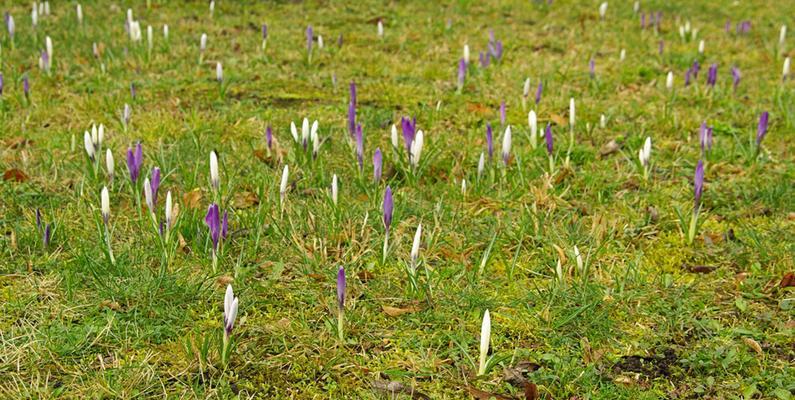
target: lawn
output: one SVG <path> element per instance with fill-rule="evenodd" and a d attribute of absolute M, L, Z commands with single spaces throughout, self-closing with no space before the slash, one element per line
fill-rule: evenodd
<path fill-rule="evenodd" d="M 784 65 L 795 53 L 795 19 L 794 1 L 659 1 L 625 2 L 571 1 L 342 2 L 152 1 L 85 1 L 44 3 L 4 2 L 0 57 L 0 398 L 669 399 L 790 399 L 795 397 L 795 77 Z"/>

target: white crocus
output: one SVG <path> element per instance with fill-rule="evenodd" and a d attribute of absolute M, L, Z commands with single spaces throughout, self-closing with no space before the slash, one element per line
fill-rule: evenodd
<path fill-rule="evenodd" d="M 147 34 L 148 50 L 151 51 L 153 47 L 153 27 L 150 25 L 148 25 L 147 28 Z"/>
<path fill-rule="evenodd" d="M 668 90 L 672 90 L 673 88 L 674 79 L 673 72 L 671 71 L 669 71 L 666 78 L 666 87 Z"/>
<path fill-rule="evenodd" d="M 638 155 L 641 166 L 643 169 L 644 180 L 648 178 L 650 166 L 651 148 L 652 145 L 650 137 L 647 137 L 645 141 L 643 146 L 639 150 L 639 155 Z"/>
<path fill-rule="evenodd" d="M 115 167 L 115 163 L 114 158 L 112 152 L 110 148 L 109 147 L 106 151 L 106 156 L 105 158 L 107 171 L 109 179 L 112 181 L 114 176 Z"/>
<path fill-rule="evenodd" d="M 96 149 L 98 147 L 99 143 L 98 133 L 97 128 L 95 124 L 92 124 L 91 135 L 92 142 Z"/>
<path fill-rule="evenodd" d="M 217 62 L 216 67 L 216 80 L 219 82 L 223 82 L 223 68 L 221 63 L 219 62 Z"/>
<path fill-rule="evenodd" d="M 78 3 L 76 6 L 76 14 L 79 25 L 83 23 L 83 13 L 81 4 Z"/>
<path fill-rule="evenodd" d="M 422 225 L 419 224 L 415 233 L 411 250 L 410 254 L 412 265 L 412 269 L 416 268 L 419 255 L 421 240 Z"/>
<path fill-rule="evenodd" d="M 463 57 L 466 64 L 469 64 L 470 60 L 470 49 L 468 45 L 469 44 L 464 44 L 463 51 Z"/>
<path fill-rule="evenodd" d="M 573 249 L 577 267 L 578 271 L 582 272 L 584 264 L 583 263 L 583 259 L 581 254 L 577 246 L 575 244 Z"/>
<path fill-rule="evenodd" d="M 524 82 L 523 87 L 523 97 L 526 98 L 529 96 L 530 92 L 530 86 L 531 84 L 529 76 Z"/>
<path fill-rule="evenodd" d="M 304 146 L 308 143 L 309 135 L 310 135 L 309 122 L 307 118 L 304 118 L 303 120 L 301 132 L 301 142 Z"/>
<path fill-rule="evenodd" d="M 289 175 L 289 170 L 288 165 L 285 165 L 283 171 L 280 183 L 280 201 L 283 205 L 285 201 L 287 190 L 288 181 Z"/>
<path fill-rule="evenodd" d="M 166 24 L 164 24 L 163 27 L 163 34 L 164 40 L 166 40 L 167 41 L 169 37 L 169 26 Z"/>
<path fill-rule="evenodd" d="M 320 142 L 318 132 L 318 122 L 319 121 L 315 120 L 312 125 L 310 131 L 310 139 L 312 143 L 312 150 L 314 157 L 318 154 L 320 146 Z"/>
<path fill-rule="evenodd" d="M 424 144 L 424 134 L 422 130 L 418 130 L 414 140 L 412 143 L 410 151 L 411 155 L 411 163 L 416 167 L 419 165 L 420 159 Z"/>
<path fill-rule="evenodd" d="M 479 360 L 479 366 L 477 376 L 484 375 L 486 371 L 486 364 L 490 342 L 491 326 L 489 310 L 487 309 L 484 314 L 482 322 L 480 335 Z"/>
<path fill-rule="evenodd" d="M 779 38 L 779 44 L 782 45 L 783 45 L 786 39 L 787 31 L 787 27 L 786 25 L 782 25 L 780 29 Z"/>
<path fill-rule="evenodd" d="M 600 128 L 604 129 L 606 126 L 606 116 L 603 114 L 601 114 L 600 117 Z"/>
<path fill-rule="evenodd" d="M 639 1 L 635 1 L 633 5 L 633 12 L 637 14 L 639 12 L 640 8 L 640 3 Z"/>
<path fill-rule="evenodd" d="M 318 35 L 318 39 L 317 40 L 319 49 L 323 49 L 324 45 L 323 37 L 320 35 Z"/>
<path fill-rule="evenodd" d="M 51 64 L 53 60 L 53 43 L 50 37 L 51 36 L 46 36 L 45 41 L 45 47 L 47 54 L 49 58 L 49 63 Z"/>
<path fill-rule="evenodd" d="M 95 158 L 95 148 L 90 134 L 87 130 L 84 133 L 84 146 L 87 154 L 89 158 L 93 161 Z"/>
<path fill-rule="evenodd" d="M 143 184 L 144 190 L 144 195 L 146 204 L 150 211 L 153 215 L 155 212 L 153 200 L 153 195 L 150 180 L 146 177 Z"/>
<path fill-rule="evenodd" d="M 783 79 L 787 79 L 790 74 L 791 66 L 791 59 L 790 57 L 786 57 L 783 64 L 782 73 L 782 77 Z"/>
<path fill-rule="evenodd" d="M 290 126 L 291 134 L 293 138 L 295 143 L 299 143 L 299 139 L 297 129 L 295 124 L 294 121 L 292 121 Z"/>
<path fill-rule="evenodd" d="M 478 177 L 481 177 L 485 169 L 485 155 L 482 151 L 478 162 L 477 171 Z"/>
<path fill-rule="evenodd" d="M 701 54 L 703 54 L 705 49 L 705 42 L 703 39 L 699 41 L 698 49 L 698 53 Z"/>
<path fill-rule="evenodd" d="M 575 102 L 574 98 L 570 98 L 569 109 L 569 122 L 571 129 L 574 129 L 575 123 L 576 125 L 575 110 Z"/>
<path fill-rule="evenodd" d="M 203 32 L 200 38 L 200 50 L 202 53 L 206 50 L 207 42 L 207 34 Z"/>
<path fill-rule="evenodd" d="M 218 190 L 220 186 L 220 181 L 217 155 L 215 151 L 211 151 L 209 160 L 210 176 L 211 185 L 214 191 Z"/>
<path fill-rule="evenodd" d="M 398 132 L 395 124 L 393 124 L 391 128 L 391 143 L 394 149 L 399 149 Z"/>
<path fill-rule="evenodd" d="M 466 193 L 466 187 L 467 187 L 466 183 L 466 179 L 462 179 L 461 186 L 461 191 L 462 195 L 465 195 Z"/>
<path fill-rule="evenodd" d="M 605 18 L 608 6 L 608 2 L 604 2 L 600 4 L 599 8 L 598 12 L 599 11 L 600 18 L 603 19 Z"/>
<path fill-rule="evenodd" d="M 619 61 L 624 61 L 626 57 L 626 51 L 625 49 L 621 49 L 619 57 Z"/>
<path fill-rule="evenodd" d="M 538 141 L 537 130 L 538 126 L 537 125 L 537 116 L 534 110 L 531 110 L 528 114 L 528 123 L 530 131 L 530 138 L 531 146 L 533 149 L 537 148 Z"/>
<path fill-rule="evenodd" d="M 173 220 L 172 196 L 171 191 L 168 191 L 166 196 L 165 207 L 165 225 L 166 229 L 171 229 Z"/>
<path fill-rule="evenodd" d="M 377 23 L 377 34 L 379 37 L 383 37 L 384 35 L 384 29 L 383 22 L 379 19 Z"/>
<path fill-rule="evenodd" d="M 502 156 L 504 164 L 507 166 L 511 148 L 512 141 L 512 137 L 511 128 L 509 124 L 504 131 L 502 146 Z"/>
<path fill-rule="evenodd" d="M 210 17 L 212 18 L 214 14 L 215 6 L 215 1 L 210 1 L 209 6 Z"/>
<path fill-rule="evenodd" d="M 101 212 L 104 220 L 106 224 L 110 216 L 110 206 L 109 193 L 107 187 L 103 187 L 101 194 Z"/>
<path fill-rule="evenodd" d="M 338 204 L 338 178 L 336 174 L 334 174 L 332 178 L 331 193 L 332 201 L 335 206 Z"/>

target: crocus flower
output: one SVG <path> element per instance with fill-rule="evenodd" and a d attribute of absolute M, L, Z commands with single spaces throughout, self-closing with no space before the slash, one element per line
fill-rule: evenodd
<path fill-rule="evenodd" d="M 337 304 L 340 311 L 344 310 L 346 289 L 346 277 L 344 267 L 340 266 L 338 270 L 337 279 Z"/>
<path fill-rule="evenodd" d="M 4 85 L 4 80 L 3 75 L 0 71 L 0 95 L 4 94 L 3 93 Z"/>
<path fill-rule="evenodd" d="M 221 227 L 221 237 L 222 239 L 226 239 L 228 235 L 228 210 L 225 210 L 223 215 Z"/>
<path fill-rule="evenodd" d="M 206 50 L 207 42 L 207 34 L 203 32 L 200 38 L 200 52 L 202 52 L 202 53 Z"/>
<path fill-rule="evenodd" d="M 110 206 L 109 193 L 107 187 L 103 187 L 101 194 L 101 214 L 103 218 L 105 225 L 107 225 L 109 220 L 110 214 Z"/>
<path fill-rule="evenodd" d="M 136 87 L 134 82 L 131 82 L 130 85 L 130 91 L 131 97 L 133 100 L 136 98 L 137 90 L 136 92 Z"/>
<path fill-rule="evenodd" d="M 703 54 L 705 50 L 705 39 L 704 41 L 703 39 L 699 41 L 698 49 L 698 53 L 701 54 Z"/>
<path fill-rule="evenodd" d="M 351 81 L 349 90 L 350 94 L 350 98 L 349 102 L 354 105 L 358 104 L 357 103 L 357 91 L 355 81 Z"/>
<path fill-rule="evenodd" d="M 512 138 L 511 129 L 510 125 L 506 127 L 503 137 L 502 148 L 502 155 L 504 166 L 505 164 L 506 168 L 509 162 Z"/>
<path fill-rule="evenodd" d="M 531 146 L 534 150 L 537 146 L 537 116 L 534 110 L 531 110 L 528 114 L 528 121 L 530 132 L 530 136 Z"/>
<path fill-rule="evenodd" d="M 673 88 L 673 82 L 674 78 L 673 73 L 672 71 L 669 71 L 666 78 L 666 87 L 668 90 L 672 90 Z"/>
<path fill-rule="evenodd" d="M 741 74 L 740 70 L 736 67 L 733 66 L 731 69 L 731 73 L 733 82 L 733 90 L 736 91 L 741 79 Z"/>
<path fill-rule="evenodd" d="M 535 96 L 535 104 L 538 105 L 541 99 L 543 90 L 543 82 L 540 81 L 537 88 Z"/>
<path fill-rule="evenodd" d="M 223 81 L 223 68 L 221 63 L 217 61 L 216 66 L 216 80 L 220 83 L 224 82 Z"/>
<path fill-rule="evenodd" d="M 262 23 L 261 30 L 262 39 L 265 40 L 268 38 L 268 29 L 267 24 Z"/>
<path fill-rule="evenodd" d="M 168 191 L 166 196 L 165 207 L 165 225 L 169 230 L 173 225 L 173 213 L 172 198 L 171 191 Z"/>
<path fill-rule="evenodd" d="M 380 18 L 377 22 L 377 34 L 379 37 L 383 37 L 384 33 L 384 29 L 382 20 Z"/>
<path fill-rule="evenodd" d="M 645 29 L 646 25 L 646 16 L 645 12 L 640 14 L 640 27 L 641 29 Z"/>
<path fill-rule="evenodd" d="M 769 113 L 766 111 L 761 113 L 758 124 L 756 139 L 756 143 L 757 147 L 760 145 L 763 139 L 766 135 L 768 130 Z"/>
<path fill-rule="evenodd" d="M 505 101 L 502 101 L 499 108 L 500 120 L 502 126 L 505 126 L 506 120 L 506 105 Z"/>
<path fill-rule="evenodd" d="M 714 87 L 716 83 L 718 66 L 717 64 L 712 64 L 709 69 L 708 74 L 707 80 L 707 84 L 713 87 Z"/>
<path fill-rule="evenodd" d="M 478 376 L 485 374 L 486 370 L 486 364 L 490 342 L 491 326 L 489 310 L 487 309 L 484 314 L 482 322 L 480 335 L 479 360 Z"/>
<path fill-rule="evenodd" d="M 604 2 L 600 4 L 598 11 L 601 19 L 604 19 L 605 17 L 608 6 L 608 2 Z"/>
<path fill-rule="evenodd" d="M 466 65 L 469 65 L 470 59 L 470 49 L 468 45 L 469 44 L 464 44 L 463 51 L 463 58 Z"/>
<path fill-rule="evenodd" d="M 782 80 L 786 80 L 790 74 L 791 66 L 791 59 L 790 57 L 786 57 L 783 63 L 782 74 Z M 0 75 L 0 86 L 2 82 L 1 79 L 2 78 Z M 0 94 L 2 94 L 2 90 L 1 86 L 0 88 Z"/>
<path fill-rule="evenodd" d="M 529 96 L 530 90 L 530 78 L 526 78 L 523 85 L 523 97 L 525 100 Z"/>
<path fill-rule="evenodd" d="M 412 143 L 414 140 L 416 132 L 416 117 L 412 120 L 407 117 L 403 117 L 401 120 L 401 125 L 402 133 L 407 152 L 411 153 L 410 152 Z"/>
<path fill-rule="evenodd" d="M 702 152 L 706 152 L 711 150 L 712 142 L 712 128 L 707 126 L 706 121 L 703 121 L 699 129 L 699 139 L 700 145 Z"/>
<path fill-rule="evenodd" d="M 466 62 L 463 57 L 459 60 L 458 67 L 458 71 L 457 80 L 458 90 L 462 90 L 463 88 L 466 75 Z"/>
<path fill-rule="evenodd" d="M 364 146 L 363 139 L 363 132 L 361 124 L 356 126 L 355 137 L 356 156 L 360 171 L 363 169 L 363 144 Z"/>
<path fill-rule="evenodd" d="M 338 201 L 338 178 L 336 174 L 334 174 L 332 178 L 331 193 L 332 201 L 335 206 L 337 205 Z"/>
<path fill-rule="evenodd" d="M 127 165 L 130 176 L 130 180 L 134 185 L 137 181 L 143 161 L 142 146 L 140 142 L 136 145 L 135 150 L 128 148 L 127 153 Z"/>
<path fill-rule="evenodd" d="M 78 3 L 76 6 L 76 13 L 77 19 L 79 24 L 82 24 L 83 20 L 83 13 L 81 4 Z"/>
<path fill-rule="evenodd" d="M 399 147 L 397 128 L 395 124 L 392 124 L 390 138 L 392 146 L 394 149 L 398 149 Z"/>
<path fill-rule="evenodd" d="M 419 257 L 419 253 L 421 241 L 422 224 L 419 224 L 415 233 L 411 250 L 410 255 L 413 267 L 416 267 L 417 261 Z"/>
<path fill-rule="evenodd" d="M 699 72 L 700 72 L 700 63 L 697 61 L 699 60 L 694 60 L 692 67 L 691 67 L 693 71 L 693 77 L 697 77 Z"/>
<path fill-rule="evenodd" d="M 165 41 L 168 41 L 169 37 L 169 26 L 166 24 L 164 24 L 163 27 L 163 36 Z"/>
<path fill-rule="evenodd" d="M 643 172 L 644 179 L 648 179 L 649 167 L 650 163 L 651 151 L 651 138 L 647 137 L 645 141 L 643 146 L 639 150 L 639 159 Z"/>
<path fill-rule="evenodd" d="M 48 222 L 44 228 L 42 239 L 43 245 L 45 248 L 48 247 L 51 241 L 52 233 L 52 225 Z"/>
<path fill-rule="evenodd" d="M 161 171 L 159 167 L 154 167 L 151 173 L 151 180 L 150 182 L 153 202 L 153 206 L 157 206 L 158 193 L 161 177 Z"/>
<path fill-rule="evenodd" d="M 227 286 L 225 295 L 224 304 L 224 323 L 225 331 L 226 335 L 229 335 L 233 329 L 237 313 L 238 307 L 238 298 L 234 296 L 233 290 L 231 284 Z"/>
<path fill-rule="evenodd" d="M 36 208 L 35 213 L 35 220 L 37 228 L 37 229 L 41 230 L 42 224 L 42 216 L 39 208 Z"/>
<path fill-rule="evenodd" d="M 688 69 L 685 74 L 685 87 L 689 86 L 691 80 L 692 68 L 688 68 Z"/>
<path fill-rule="evenodd" d="M 95 159 L 96 154 L 96 150 L 92 140 L 92 138 L 88 131 L 84 131 L 84 147 L 87 154 L 92 163 Z"/>
<path fill-rule="evenodd" d="M 383 157 L 380 148 L 377 148 L 373 156 L 373 162 L 374 180 L 376 183 L 381 180 L 383 161 Z"/>
<path fill-rule="evenodd" d="M 574 98 L 570 98 L 569 109 L 569 122 L 571 129 L 574 129 L 576 122 L 575 106 L 575 102 Z"/>
<path fill-rule="evenodd" d="M 273 139 L 272 128 L 269 124 L 266 129 L 266 143 L 269 150 L 272 149 L 272 141 Z"/>
<path fill-rule="evenodd" d="M 489 160 L 491 160 L 493 156 L 493 133 L 491 125 L 487 121 L 486 130 L 486 139 L 488 152 Z"/>
<path fill-rule="evenodd" d="M 280 183 L 280 202 L 283 207 L 285 201 L 288 187 L 288 183 L 289 173 L 288 165 L 285 165 L 283 171 Z"/>
<path fill-rule="evenodd" d="M 418 130 L 415 139 L 412 143 L 410 154 L 410 163 L 415 167 L 419 166 L 420 159 L 424 144 L 424 134 L 422 130 Z"/>
<path fill-rule="evenodd" d="M 350 135 L 353 136 L 355 135 L 356 127 L 356 102 L 350 101 L 348 109 L 348 130 Z"/>
<path fill-rule="evenodd" d="M 589 62 L 589 74 L 591 78 L 595 78 L 595 61 L 592 57 Z"/>
<path fill-rule="evenodd" d="M 695 171 L 694 180 L 694 210 L 697 212 L 700 206 L 700 202 L 703 190 L 704 178 L 704 170 L 703 161 L 699 160 Z"/>
<path fill-rule="evenodd" d="M 393 199 L 391 187 L 387 186 L 384 197 L 383 202 L 383 221 L 387 234 L 389 232 L 392 220 L 394 203 L 393 204 Z"/>
<path fill-rule="evenodd" d="M 481 67 L 485 68 L 489 66 L 490 62 L 490 56 L 487 54 L 483 52 L 479 52 L 479 61 L 481 65 Z"/>
<path fill-rule="evenodd" d="M 211 185 L 214 191 L 218 190 L 220 186 L 220 181 L 218 165 L 218 160 L 216 152 L 213 149 L 210 153 L 209 159 L 210 179 Z"/>
<path fill-rule="evenodd" d="M 481 152 L 478 163 L 477 170 L 478 177 L 482 176 L 482 174 L 485 169 L 485 157 L 484 153 Z"/>
<path fill-rule="evenodd" d="M 547 151 L 550 158 L 553 154 L 553 138 L 552 133 L 551 126 L 548 122 L 545 128 L 545 138 Z"/>
<path fill-rule="evenodd" d="M 149 210 L 151 215 L 154 216 L 155 214 L 155 209 L 151 185 L 149 178 L 145 178 L 143 184 L 145 202 Z"/>
<path fill-rule="evenodd" d="M 6 21 L 7 29 L 8 33 L 12 40 L 14 36 L 15 32 L 15 25 L 14 18 L 10 14 L 6 13 Z"/>
<path fill-rule="evenodd" d="M 310 132 L 310 139 L 312 143 L 312 151 L 313 159 L 317 157 L 320 147 L 320 141 L 318 131 L 318 122 L 319 121 L 315 120 L 312 125 Z"/>
<path fill-rule="evenodd" d="M 664 50 L 664 40 L 660 40 L 658 44 L 658 54 L 661 55 L 663 54 Z"/>
<path fill-rule="evenodd" d="M 27 75 L 26 74 L 23 78 L 23 91 L 26 98 L 28 98 L 30 94 L 30 86 L 29 79 Z"/>
<path fill-rule="evenodd" d="M 308 25 L 306 29 L 306 33 L 307 51 L 309 53 L 311 53 L 313 44 L 313 35 L 314 37 L 313 29 L 311 25 Z"/>
<path fill-rule="evenodd" d="M 787 32 L 787 25 L 782 25 L 780 29 L 779 38 L 779 44 L 782 45 L 784 44 L 786 38 Z"/>
<path fill-rule="evenodd" d="M 212 249 L 213 253 L 217 252 L 218 247 L 221 236 L 221 218 L 219 206 L 215 203 L 212 203 L 208 208 L 207 213 L 205 217 L 205 223 L 208 227 L 211 240 L 213 245 Z"/>

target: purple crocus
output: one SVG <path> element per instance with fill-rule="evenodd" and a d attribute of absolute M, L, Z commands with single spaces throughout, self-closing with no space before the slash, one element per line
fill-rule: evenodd
<path fill-rule="evenodd" d="M 592 57 L 589 61 L 589 73 L 591 78 L 595 78 L 595 61 Z"/>
<path fill-rule="evenodd" d="M 313 35 L 314 37 L 313 29 L 311 25 L 308 25 L 306 29 L 306 33 L 307 49 L 308 53 L 311 53 L 313 45 Z"/>
<path fill-rule="evenodd" d="M 3 93 L 4 85 L 4 81 L 2 72 L 0 72 L 0 95 L 4 94 Z"/>
<path fill-rule="evenodd" d="M 383 156 L 380 148 L 377 148 L 373 156 L 373 164 L 374 182 L 378 182 L 381 180 L 383 163 Z"/>
<path fill-rule="evenodd" d="M 130 85 L 130 92 L 132 100 L 135 100 L 137 92 L 136 87 L 134 82 L 131 82 Z"/>
<path fill-rule="evenodd" d="M 552 133 L 551 126 L 548 122 L 545 128 L 545 138 L 547 151 L 549 156 L 553 156 L 553 138 Z"/>
<path fill-rule="evenodd" d="M 384 197 L 383 202 L 383 221 L 385 228 L 387 235 L 389 232 L 392 220 L 394 203 L 393 202 L 391 187 L 387 186 Z"/>
<path fill-rule="evenodd" d="M 462 90 L 463 88 L 466 76 L 466 63 L 464 59 L 465 58 L 461 58 L 458 64 L 457 83 L 459 90 Z"/>
<path fill-rule="evenodd" d="M 700 207 L 700 202 L 702 194 L 704 181 L 704 168 L 703 161 L 699 160 L 695 170 L 694 181 L 694 211 L 697 213 Z"/>
<path fill-rule="evenodd" d="M 715 62 L 710 67 L 708 71 L 707 84 L 713 87 L 714 87 L 716 83 L 718 66 Z"/>
<path fill-rule="evenodd" d="M 501 41 L 491 41 L 493 42 L 489 42 L 488 47 L 489 52 L 488 53 L 491 57 L 498 61 L 500 60 L 503 54 L 503 45 Z"/>
<path fill-rule="evenodd" d="M 262 39 L 265 40 L 267 39 L 268 35 L 268 29 L 267 24 L 262 24 L 261 29 Z"/>
<path fill-rule="evenodd" d="M 640 16 L 640 26 L 643 31 L 646 27 L 646 16 L 645 12 L 642 12 Z"/>
<path fill-rule="evenodd" d="M 337 279 L 337 303 L 340 313 L 344 310 L 345 299 L 346 289 L 346 277 L 344 267 L 340 266 L 338 270 Z"/>
<path fill-rule="evenodd" d="M 26 74 L 23 78 L 23 89 L 24 95 L 26 98 L 29 97 L 30 87 L 29 79 L 27 75 Z"/>
<path fill-rule="evenodd" d="M 493 155 L 493 131 L 491 125 L 487 121 L 486 130 L 486 136 L 487 146 L 489 159 L 491 162 Z"/>
<path fill-rule="evenodd" d="M 730 33 L 731 29 L 731 22 L 728 18 L 725 23 L 724 29 L 727 34 Z"/>
<path fill-rule="evenodd" d="M 127 165 L 129 172 L 131 181 L 134 185 L 136 183 L 139 176 L 141 167 L 143 162 L 142 146 L 140 142 L 136 145 L 135 150 L 128 148 L 127 155 Z"/>
<path fill-rule="evenodd" d="M 49 222 L 44 228 L 42 238 L 44 247 L 48 247 L 51 241 L 52 233 L 52 226 Z"/>
<path fill-rule="evenodd" d="M 711 150 L 712 144 L 712 133 L 713 129 L 707 125 L 705 120 L 701 125 L 699 131 L 699 140 L 702 152 L 707 152 Z"/>
<path fill-rule="evenodd" d="M 266 142 L 268 149 L 272 149 L 272 145 L 273 137 L 272 128 L 269 124 L 266 129 Z"/>
<path fill-rule="evenodd" d="M 664 40 L 660 40 L 658 43 L 658 54 L 661 55 L 664 53 Z"/>
<path fill-rule="evenodd" d="M 355 102 L 349 102 L 348 113 L 348 129 L 351 136 L 355 136 L 356 126 L 356 106 Z"/>
<path fill-rule="evenodd" d="M 355 138 L 356 154 L 359 167 L 360 171 L 364 170 L 363 169 L 363 132 L 361 124 L 356 126 L 355 133 Z"/>
<path fill-rule="evenodd" d="M 356 86 L 355 81 L 351 81 L 349 90 L 350 92 L 350 98 L 349 102 L 354 105 L 358 104 L 357 103 L 357 90 Z"/>
<path fill-rule="evenodd" d="M 223 216 L 221 224 L 221 237 L 222 239 L 226 239 L 228 235 L 228 210 L 225 210 Z"/>
<path fill-rule="evenodd" d="M 756 143 L 757 147 L 760 145 L 763 139 L 766 136 L 768 129 L 769 112 L 765 111 L 761 113 L 759 120 L 756 138 Z"/>
<path fill-rule="evenodd" d="M 490 57 L 487 53 L 481 52 L 479 52 L 479 61 L 482 68 L 485 68 L 489 66 L 490 62 Z"/>
<path fill-rule="evenodd" d="M 540 81 L 537 88 L 535 96 L 535 104 L 538 105 L 542 97 L 543 87 L 543 82 Z"/>
<path fill-rule="evenodd" d="M 691 78 L 692 72 L 693 74 L 692 68 L 688 68 L 688 69 L 685 74 L 685 84 L 684 82 L 685 87 L 688 87 L 690 84 Z"/>
<path fill-rule="evenodd" d="M 733 82 L 733 89 L 736 93 L 736 91 L 741 79 L 741 73 L 739 69 L 737 67 L 733 66 L 731 69 L 731 73 Z"/>
<path fill-rule="evenodd" d="M 693 72 L 693 77 L 696 78 L 697 78 L 698 74 L 700 71 L 700 62 L 699 64 L 698 60 L 694 60 L 693 64 L 691 68 Z"/>
<path fill-rule="evenodd" d="M 158 192 L 160 184 L 161 176 L 161 171 L 159 167 L 154 167 L 151 173 L 150 186 L 152 194 L 153 206 L 157 205 Z"/>
<path fill-rule="evenodd" d="M 41 230 L 42 224 L 42 218 L 41 213 L 39 208 L 37 208 L 35 212 L 35 218 L 37 229 Z"/>
<path fill-rule="evenodd" d="M 213 250 L 214 254 L 217 251 L 219 242 L 221 235 L 221 229 L 220 210 L 217 204 L 214 203 L 209 206 L 207 213 L 205 217 L 205 224 L 208 226 L 210 235 L 213 245 Z"/>
<path fill-rule="evenodd" d="M 502 126 L 505 126 L 506 122 L 506 105 L 505 101 L 502 101 L 499 108 L 500 120 Z"/>
<path fill-rule="evenodd" d="M 416 117 L 410 119 L 407 117 L 401 117 L 401 123 L 402 133 L 407 151 L 410 155 L 411 150 L 411 146 L 414 140 L 416 133 Z"/>

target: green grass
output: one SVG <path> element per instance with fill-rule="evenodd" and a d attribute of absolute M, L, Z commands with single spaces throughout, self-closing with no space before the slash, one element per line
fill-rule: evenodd
<path fill-rule="evenodd" d="M 0 36 L 4 89 L 0 101 L 0 170 L 24 172 L 25 180 L 0 180 L 0 398 L 393 398 L 371 387 L 375 381 L 394 380 L 436 399 L 468 398 L 468 387 L 519 398 L 523 393 L 503 373 L 521 362 L 535 367 L 524 376 L 537 385 L 542 398 L 644 399 L 667 398 L 791 398 L 795 392 L 795 303 L 792 288 L 776 288 L 785 273 L 795 270 L 795 161 L 791 148 L 795 126 L 795 85 L 780 80 L 784 55 L 795 56 L 791 32 L 783 50 L 778 45 L 779 26 L 792 23 L 795 6 L 786 2 L 642 2 L 641 9 L 663 11 L 661 31 L 642 30 L 630 4 L 610 3 L 605 22 L 598 19 L 598 2 L 401 2 L 307 3 L 218 2 L 212 19 L 205 2 L 154 2 L 148 10 L 142 2 L 83 2 L 85 23 L 78 26 L 73 4 L 52 3 L 52 12 L 31 29 L 30 5 L 5 5 L 18 26 L 13 44 L 5 31 Z M 180 209 L 169 258 L 165 257 L 145 206 L 138 211 L 124 161 L 126 149 L 140 139 L 144 149 L 143 179 L 155 165 L 163 170 L 158 217 L 169 189 Z M 108 261 L 101 233 L 99 190 L 108 183 L 102 166 L 95 176 L 83 149 L 82 134 L 93 122 L 106 124 L 105 143 L 116 158 L 116 177 L 110 188 L 113 265 Z M 209 183 L 209 151 L 220 154 L 221 208 L 230 212 L 230 237 L 223 244 L 217 273 L 213 273 L 204 215 L 213 198 Z M 700 155 L 697 129 L 704 119 L 715 128 L 715 145 L 708 159 L 699 228 L 693 245 L 687 245 L 693 172 Z M 391 149 L 389 128 L 403 116 L 415 116 L 426 140 L 418 173 L 407 171 L 404 152 Z M 241 301 L 230 361 L 224 368 L 220 355 L 224 289 L 230 281 Z M 364 127 L 364 172 L 360 174 L 346 128 L 349 81 L 358 86 L 358 120 Z M 530 149 L 526 112 L 536 110 L 540 128 L 553 124 L 557 172 L 550 178 L 545 148 Z M 319 120 L 322 144 L 318 159 L 311 161 L 292 142 L 289 123 Z M 492 313 L 491 362 L 487 375 L 476 377 L 481 318 L 486 308 Z M 348 273 L 345 342 L 337 338 L 335 281 L 339 265 Z M 382 264 L 382 197 L 387 184 L 394 190 L 395 210 L 387 262 Z M 417 224 L 423 225 L 419 288 L 412 291 L 405 273 Z M 513 134 L 512 159 L 507 169 L 498 161 L 502 134 L 498 110 L 504 100 Z M 495 127 L 495 159 L 479 179 L 476 170 L 488 121 Z M 487 46 L 489 28 L 505 45 L 504 58 L 482 69 L 476 59 Z M 471 47 L 472 61 L 462 93 L 456 93 L 456 66 L 465 42 Z M 636 154 L 648 135 L 653 141 L 651 177 L 644 182 Z M 761 111 L 770 111 L 770 130 L 757 157 L 751 145 Z M 51 245 L 44 249 L 35 222 L 36 207 L 56 226 Z M 130 43 L 123 28 L 128 6 L 142 25 L 143 43 Z M 577 103 L 576 141 L 566 168 L 569 97 Z M 677 27 L 688 19 L 707 43 L 704 56 L 697 53 L 698 40 L 680 40 Z M 48 34 L 55 43 L 52 74 L 38 70 L 38 57 Z M 326 44 L 307 61 L 304 30 L 309 23 Z M 371 159 L 377 146 L 384 151 L 384 180 L 373 183 Z M 284 164 L 290 167 L 290 187 L 283 213 L 279 208 L 279 183 Z M 723 32 L 725 20 L 753 22 L 747 35 Z M 684 72 L 697 58 L 702 66 L 696 83 L 684 88 Z M 264 128 L 272 125 L 276 144 L 273 158 L 265 156 Z M 719 63 L 718 86 L 708 91 L 704 81 L 711 63 Z M 333 173 L 340 177 L 339 205 L 334 206 L 328 194 Z M 133 107 L 131 126 L 126 131 L 119 120 L 125 102 Z M 729 70 L 734 64 L 743 72 L 739 88 L 733 93 Z M 572 251 L 577 244 L 588 268 L 578 273 Z M 543 99 L 536 108 L 532 99 L 538 80 L 544 81 Z M 215 80 L 215 62 L 224 63 L 224 90 Z M 527 109 L 521 103 L 524 78 L 532 82 Z M 198 46 L 202 32 L 210 39 L 200 65 Z M 619 150 L 602 156 L 599 149 L 615 138 Z M 270 31 L 266 52 L 260 49 L 262 22 Z M 675 74 L 675 94 L 665 90 L 665 73 Z M 151 56 L 146 50 L 146 25 L 155 32 Z M 21 94 L 24 75 L 31 79 L 30 99 Z M 384 18 L 385 37 L 376 37 L 377 19 Z M 410 311 L 398 316 L 387 315 L 384 306 Z M 94 41 L 103 50 L 99 61 L 91 53 Z M 554 271 L 559 259 L 565 275 L 561 282 Z M 163 23 L 171 27 L 168 43 L 162 38 Z M 588 76 L 590 58 L 595 59 L 596 77 Z M 690 272 L 698 265 L 713 267 L 706 273 Z"/>

